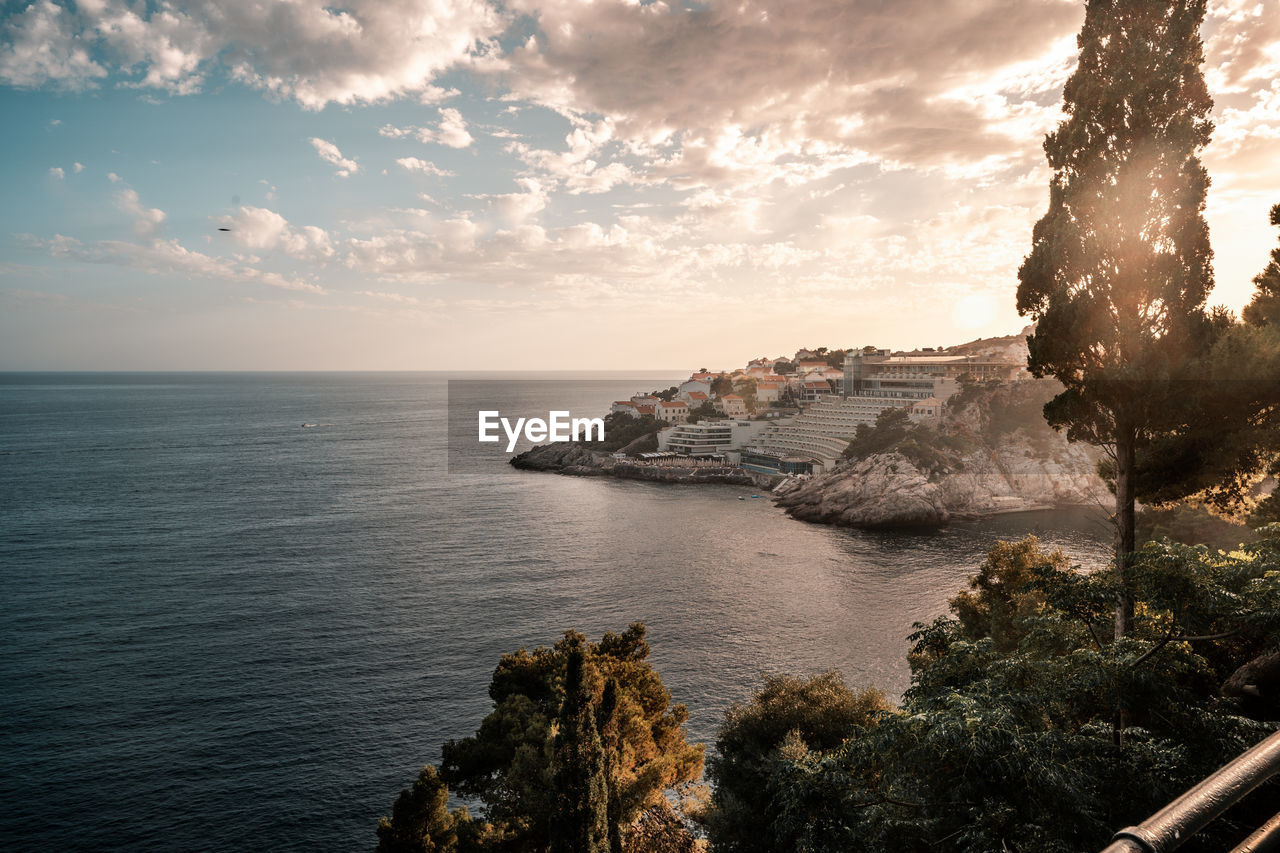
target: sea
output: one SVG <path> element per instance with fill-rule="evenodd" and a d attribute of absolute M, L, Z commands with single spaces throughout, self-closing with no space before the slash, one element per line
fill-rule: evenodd
<path fill-rule="evenodd" d="M 643 620 L 652 646 L 651 659 L 674 698 L 689 708 L 688 737 L 711 747 L 727 708 L 750 698 L 766 674 L 839 672 L 851 686 L 878 686 L 897 697 L 910 681 L 905 656 L 914 624 L 941 616 L 995 541 L 1034 534 L 1087 569 L 1105 563 L 1109 533 L 1101 508 L 1010 515 L 928 531 L 867 532 L 799 523 L 747 487 L 655 484 L 515 471 L 500 458 L 487 467 L 448 465 L 449 379 L 485 380 L 490 395 L 524 411 L 603 415 L 611 401 L 674 384 L 679 376 L 640 371 L 616 374 L 270 373 L 0 373 L 0 850 L 362 851 L 376 846 L 375 825 L 424 764 L 439 761 L 441 742 L 471 735 L 491 706 L 486 686 L 502 653 L 553 643 L 570 628 L 594 638 Z"/>

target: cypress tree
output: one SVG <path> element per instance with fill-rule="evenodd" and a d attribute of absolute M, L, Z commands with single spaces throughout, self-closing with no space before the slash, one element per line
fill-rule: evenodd
<path fill-rule="evenodd" d="M 1029 337 L 1029 370 L 1038 377 L 1054 375 L 1066 388 L 1045 407 L 1046 419 L 1070 438 L 1101 446 L 1108 456 L 1115 490 L 1116 572 L 1123 591 L 1135 545 L 1135 504 L 1139 454 L 1153 437 L 1177 427 L 1187 385 L 1178 382 L 1210 343 L 1211 329 L 1204 307 L 1212 285 L 1211 248 L 1203 214 L 1209 179 L 1198 157 L 1213 131 L 1208 116 L 1212 103 L 1202 73 L 1203 51 L 1199 29 L 1205 13 L 1205 0 L 1088 0 L 1084 25 L 1078 36 L 1079 62 L 1064 89 L 1065 120 L 1045 140 L 1044 149 L 1053 172 L 1048 211 L 1034 228 L 1032 249 L 1019 271 L 1018 310 L 1038 320 L 1035 333 Z M 1118 638 L 1132 629 L 1132 597 L 1122 591 L 1116 605 L 1115 633 Z"/>
<path fill-rule="evenodd" d="M 579 645 L 570 651 L 566 666 L 564 698 L 558 718 L 558 729 L 554 742 L 553 774 L 554 802 L 550 830 L 550 853 L 609 853 L 608 812 L 608 787 L 603 746 L 596 723 L 593 698 L 586 672 L 589 665 L 583 648 Z"/>
<path fill-rule="evenodd" d="M 604 764 L 607 788 L 607 800 L 606 813 L 608 832 L 608 844 L 610 853 L 622 853 L 622 810 L 619 774 L 619 744 L 617 715 L 618 707 L 618 682 L 611 677 L 606 683 L 602 697 L 597 721 L 604 752 Z"/>

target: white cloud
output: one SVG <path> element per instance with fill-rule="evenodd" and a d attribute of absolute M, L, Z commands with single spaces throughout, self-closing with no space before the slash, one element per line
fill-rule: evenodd
<path fill-rule="evenodd" d="M 85 167 L 79 162 L 75 162 L 73 165 L 73 170 L 75 173 L 79 173 L 83 171 Z"/>
<path fill-rule="evenodd" d="M 521 178 L 516 182 L 523 188 L 523 192 L 494 196 L 494 203 L 499 215 L 510 224 L 520 225 L 545 208 L 548 202 L 548 193 L 541 183 L 533 178 Z"/>
<path fill-rule="evenodd" d="M 50 239 L 41 239 L 28 235 L 19 235 L 23 243 L 28 248 L 46 251 L 52 256 L 79 262 L 118 265 L 136 269 L 155 275 L 177 275 L 245 283 L 257 283 L 282 289 L 319 294 L 326 292 L 317 284 L 189 250 L 174 239 L 135 243 L 119 241 L 100 241 L 84 243 L 75 238 L 59 234 Z"/>
<path fill-rule="evenodd" d="M 388 123 L 379 129 L 379 134 L 385 137 L 397 139 L 411 137 L 425 143 L 436 143 L 455 148 L 467 148 L 474 140 L 467 128 L 466 122 L 459 110 L 452 108 L 444 108 L 440 110 L 441 120 L 436 128 L 411 126 L 407 127 L 397 127 Z"/>
<path fill-rule="evenodd" d="M 467 148 L 474 140 L 467 130 L 466 123 L 458 109 L 450 108 L 444 108 L 440 110 L 441 120 L 436 133 L 436 138 L 441 144 L 455 148 Z"/>
<path fill-rule="evenodd" d="M 117 193 L 115 198 L 116 206 L 122 211 L 134 218 L 133 230 L 139 237 L 149 237 L 157 231 L 166 219 L 165 211 L 155 208 L 147 208 L 142 205 L 136 191 L 131 188 L 126 188 Z"/>
<path fill-rule="evenodd" d="M 107 70 L 92 59 L 87 45 L 78 38 L 78 27 L 73 15 L 50 0 L 38 0 L 7 20 L 3 28 L 4 37 L 0 42 L 0 81 L 16 87 L 32 87 L 47 85 L 73 90 L 83 89 L 107 75 Z"/>
<path fill-rule="evenodd" d="M 441 169 L 432 163 L 415 157 L 397 158 L 396 163 L 408 171 L 412 172 L 416 172 L 428 175 L 445 177 L 454 175 L 454 173 L 446 170 Z"/>
<path fill-rule="evenodd" d="M 49 172 L 50 176 L 58 180 L 62 180 L 65 179 L 65 171 L 60 167 L 50 167 Z"/>
<path fill-rule="evenodd" d="M 347 177 L 358 172 L 360 168 L 359 164 L 353 159 L 346 159 L 335 144 L 326 140 L 312 137 L 310 142 L 321 159 L 336 167 L 335 175 L 339 177 Z"/>
<path fill-rule="evenodd" d="M 219 221 L 222 226 L 230 229 L 231 239 L 241 247 L 259 251 L 277 251 L 299 260 L 308 261 L 323 261 L 335 255 L 329 232 L 316 226 L 293 227 L 282 215 L 264 208 L 243 206 L 234 215 L 222 217 Z"/>
<path fill-rule="evenodd" d="M 89 0 L 65 7 L 50 0 L 39 0 L 9 19 L 0 56 L 0 80 L 19 86 L 56 85 L 77 90 L 98 83 L 112 71 L 129 85 L 181 95 L 196 92 L 215 69 L 270 96 L 294 99 L 308 109 L 319 109 L 329 103 L 372 102 L 414 93 L 434 103 L 450 95 L 432 83 L 437 74 L 476 55 L 503 28 L 504 20 L 485 0 L 349 0 L 337 8 L 324 0 L 293 0 L 287 3 L 262 3 L 255 0 L 172 0 L 149 7 L 124 0 Z"/>

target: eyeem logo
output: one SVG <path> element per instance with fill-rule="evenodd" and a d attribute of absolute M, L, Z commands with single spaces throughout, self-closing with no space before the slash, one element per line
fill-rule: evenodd
<path fill-rule="evenodd" d="M 513 453 L 521 434 L 531 443 L 579 441 L 603 441 L 605 431 L 604 418 L 572 418 L 569 411 L 550 411 L 546 420 L 539 418 L 517 418 L 513 424 L 508 418 L 501 417 L 500 412 L 495 410 L 483 410 L 478 412 L 478 440 L 483 443 L 499 443 L 502 439 L 499 428 L 507 437 L 506 452 Z"/>

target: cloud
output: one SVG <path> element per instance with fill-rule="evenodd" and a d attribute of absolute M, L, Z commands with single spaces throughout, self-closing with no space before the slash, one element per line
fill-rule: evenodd
<path fill-rule="evenodd" d="M 221 217 L 219 223 L 230 230 L 231 239 L 239 246 L 257 251 L 279 252 L 298 260 L 316 262 L 327 260 L 335 254 L 329 232 L 316 226 L 293 227 L 282 215 L 268 209 L 243 205 L 234 215 Z"/>
<path fill-rule="evenodd" d="M 149 237 L 157 231 L 166 219 L 165 211 L 155 208 L 147 208 L 142 205 L 136 191 L 127 187 L 116 194 L 115 201 L 117 208 L 134 218 L 133 231 L 140 237 Z"/>
<path fill-rule="evenodd" d="M 75 238 L 59 234 L 46 240 L 29 235 L 19 235 L 20 240 L 26 248 L 45 251 L 53 257 L 88 263 L 117 265 L 140 270 L 153 275 L 180 275 L 245 283 L 257 283 L 282 289 L 319 294 L 326 292 L 319 285 L 186 249 L 176 239 L 156 240 L 145 243 L 132 243 L 120 241 L 100 241 L 85 243 Z"/>
<path fill-rule="evenodd" d="M 5 21 L 3 28 L 4 37 L 0 44 L 0 81 L 12 86 L 28 88 L 46 85 L 69 90 L 82 90 L 108 74 L 107 70 L 91 58 L 88 48 L 78 37 L 79 28 L 73 15 L 50 0 L 38 0 Z"/>
<path fill-rule="evenodd" d="M 412 172 L 416 172 L 428 175 L 444 177 L 452 176 L 456 173 L 441 169 L 430 162 L 415 157 L 397 158 L 396 163 L 408 171 Z"/>
<path fill-rule="evenodd" d="M 474 140 L 467 128 L 466 122 L 459 110 L 452 108 L 444 108 L 440 110 L 441 120 L 436 128 L 420 127 L 414 126 L 402 127 L 386 124 L 379 129 L 379 134 L 385 137 L 397 139 L 411 137 L 425 143 L 436 143 L 455 148 L 467 148 Z"/>
<path fill-rule="evenodd" d="M 453 108 L 444 108 L 440 110 L 441 119 L 434 138 L 441 144 L 455 148 L 464 148 L 469 146 L 474 140 L 467 130 L 466 122 L 459 111 Z"/>
<path fill-rule="evenodd" d="M 346 159 L 336 145 L 331 142 L 318 138 L 312 137 L 310 142 L 321 159 L 337 167 L 335 175 L 339 177 L 347 177 L 358 172 L 360 168 L 358 163 L 353 159 Z"/>
<path fill-rule="evenodd" d="M 50 176 L 58 180 L 62 180 L 65 179 L 65 171 L 60 167 L 50 167 L 49 172 Z"/>
<path fill-rule="evenodd" d="M 521 178 L 516 181 L 523 188 L 524 192 L 498 195 L 494 197 L 495 208 L 508 224 L 520 225 L 544 209 L 548 202 L 548 193 L 541 183 L 533 178 Z"/>
<path fill-rule="evenodd" d="M 73 171 L 78 174 L 78 173 L 82 172 L 85 168 L 82 163 L 78 162 L 73 162 Z"/>
<path fill-rule="evenodd" d="M 1082 12 L 1076 3 L 1059 0 L 979 0 L 969 3 L 904 0 L 889 7 L 875 0 L 788 0 L 786 4 L 756 0 L 700 6 L 607 3 L 583 4 L 568 0 L 514 0 L 513 9 L 537 16 L 538 32 L 495 67 L 511 85 L 514 98 L 542 104 L 571 117 L 602 115 L 637 153 L 653 154 L 664 140 L 676 139 L 680 149 L 665 159 L 663 171 L 674 179 L 712 183 L 750 172 L 770 181 L 788 160 L 821 161 L 832 155 L 925 167 L 984 158 L 994 152 L 1037 153 L 1037 142 L 1011 137 L 986 119 L 989 102 L 946 97 L 961 87 L 976 87 L 1015 106 L 1030 105 L 1050 113 L 1056 110 L 1055 75 L 1025 73 L 1016 81 L 999 73 L 1012 66 L 1058 69 L 1062 58 L 1058 44 L 1077 30 Z"/>
<path fill-rule="evenodd" d="M 79 90 L 99 83 L 111 73 L 126 85 L 184 95 L 200 90 L 208 77 L 216 72 L 274 97 L 292 99 L 312 110 L 333 103 L 376 102 L 410 93 L 436 101 L 449 95 L 431 82 L 437 73 L 477 56 L 502 29 L 505 21 L 485 0 L 350 0 L 336 7 L 324 0 L 294 0 L 288 3 L 261 3 L 256 0 L 172 0 L 149 7 L 120 0 L 96 0 L 63 6 L 48 0 L 39 0 L 6 21 L 4 47 L 0 52 L 0 80 L 21 87 L 50 85 Z"/>

